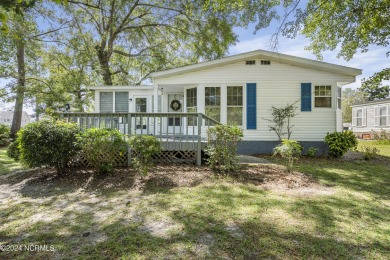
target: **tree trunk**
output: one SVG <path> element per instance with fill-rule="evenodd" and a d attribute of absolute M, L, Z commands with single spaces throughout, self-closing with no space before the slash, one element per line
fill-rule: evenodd
<path fill-rule="evenodd" d="M 16 56 L 17 54 L 18 72 L 18 82 L 16 92 L 15 106 L 14 111 L 12 124 L 11 129 L 11 138 L 14 139 L 16 138 L 16 133 L 20 130 L 21 126 L 22 117 L 25 92 L 25 56 L 24 58 L 25 52 L 25 46 L 24 39 L 20 38 L 16 42 L 17 51 Z"/>
<path fill-rule="evenodd" d="M 107 51 L 103 49 L 99 46 L 96 46 L 96 50 L 98 55 L 99 62 L 101 70 L 101 75 L 103 76 L 103 80 L 105 84 L 109 86 L 113 85 L 112 80 L 112 74 L 110 70 L 109 64 L 109 60 L 111 55 Z"/>

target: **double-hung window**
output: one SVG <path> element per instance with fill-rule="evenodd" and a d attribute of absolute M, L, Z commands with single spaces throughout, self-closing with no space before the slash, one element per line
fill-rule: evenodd
<path fill-rule="evenodd" d="M 332 89 L 330 85 L 322 85 L 320 86 L 315 86 L 315 107 L 330 108 L 332 107 Z"/>
<path fill-rule="evenodd" d="M 205 90 L 205 115 L 219 122 L 220 120 L 220 115 L 221 107 L 220 109 L 221 94 L 220 87 L 206 87 Z"/>
<path fill-rule="evenodd" d="M 342 91 L 341 87 L 337 87 L 337 105 L 338 109 L 342 109 Z"/>
<path fill-rule="evenodd" d="M 380 106 L 379 109 L 379 126 L 383 127 L 387 126 L 387 106 Z"/>
<path fill-rule="evenodd" d="M 363 126 L 363 109 L 357 109 L 356 112 L 356 126 L 361 126 L 359 127 Z"/>
<path fill-rule="evenodd" d="M 227 124 L 230 125 L 237 125 L 241 126 L 243 122 L 242 123 L 243 115 L 243 87 L 241 86 L 228 86 L 227 89 Z"/>
<path fill-rule="evenodd" d="M 196 113 L 197 111 L 197 88 L 191 88 L 186 90 L 186 100 L 187 112 L 192 113 Z M 195 120 L 197 120 L 195 116 L 189 116 L 188 119 L 188 125 L 191 126 L 195 126 L 197 121 Z"/>

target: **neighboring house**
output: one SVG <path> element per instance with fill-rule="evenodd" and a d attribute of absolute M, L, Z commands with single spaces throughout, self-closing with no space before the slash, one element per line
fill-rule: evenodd
<path fill-rule="evenodd" d="M 383 130 L 390 132 L 390 98 L 386 99 L 371 101 L 355 105 L 352 106 L 352 122 L 353 132 L 360 138 L 373 138 L 373 132 L 379 133 Z"/>
<path fill-rule="evenodd" d="M 5 124 L 10 126 L 12 125 L 13 117 L 13 111 L 0 111 L 0 124 Z M 21 125 L 22 127 L 29 123 L 30 123 L 31 120 L 29 114 L 28 116 L 27 112 L 23 111 Z"/>
<path fill-rule="evenodd" d="M 238 148 L 239 152 L 249 154 L 271 152 L 278 143 L 276 134 L 269 130 L 270 123 L 264 119 L 271 119 L 270 107 L 281 107 L 297 102 L 297 114 L 292 120 L 293 129 L 291 138 L 299 141 L 306 147 L 318 147 L 323 150 L 324 146 L 324 138 L 327 132 L 342 131 L 341 89 L 343 85 L 355 82 L 355 77 L 361 74 L 362 70 L 268 51 L 259 50 L 219 59 L 153 73 L 153 86 L 101 86 L 88 88 L 95 91 L 95 112 L 105 113 L 116 112 L 195 112 L 204 114 L 222 123 L 241 126 L 244 131 L 244 137 Z M 183 123 L 168 121 L 171 126 L 182 127 Z"/>

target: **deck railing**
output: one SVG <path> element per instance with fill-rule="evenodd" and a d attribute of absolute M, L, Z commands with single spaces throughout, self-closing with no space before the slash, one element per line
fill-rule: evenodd
<path fill-rule="evenodd" d="M 83 113 L 72 112 L 68 113 L 61 113 L 60 117 L 68 121 L 75 122 L 83 129 L 93 128 L 94 127 L 116 129 L 128 136 L 145 134 L 154 136 L 158 138 L 164 150 L 171 151 L 196 151 L 197 156 L 196 160 L 199 165 L 201 162 L 201 152 L 207 141 L 207 130 L 213 126 L 219 124 L 219 122 L 201 113 Z"/>

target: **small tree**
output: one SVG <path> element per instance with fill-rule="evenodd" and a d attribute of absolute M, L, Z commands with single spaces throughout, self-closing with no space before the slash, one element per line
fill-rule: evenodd
<path fill-rule="evenodd" d="M 18 132 L 18 138 L 16 144 L 20 151 L 20 158 L 22 162 L 30 167 L 52 166 L 56 168 L 58 174 L 62 174 L 64 171 L 71 157 L 75 155 L 79 149 L 78 145 L 76 143 L 76 136 L 80 131 L 79 127 L 74 123 L 69 123 L 61 121 L 44 120 L 38 122 L 30 123 Z"/>
<path fill-rule="evenodd" d="M 90 165 L 94 168 L 96 172 L 101 173 L 109 173 L 113 171 L 114 167 L 115 158 L 118 156 L 124 155 L 126 150 L 126 144 L 125 137 L 118 129 L 91 128 L 78 135 L 77 139 L 82 149 L 83 154 L 86 159 Z"/>
<path fill-rule="evenodd" d="M 147 175 L 152 164 L 152 157 L 157 154 L 161 151 L 161 147 L 160 143 L 157 138 L 153 136 L 145 135 L 133 135 L 129 140 L 129 144 L 131 148 L 135 153 L 135 155 L 132 160 L 133 164 L 142 177 Z"/>
<path fill-rule="evenodd" d="M 296 105 L 297 101 L 292 104 L 287 104 L 285 107 L 279 108 L 272 106 L 271 111 L 272 119 L 264 119 L 267 121 L 273 124 L 268 126 L 270 131 L 274 131 L 277 135 L 280 142 L 283 138 L 287 133 L 287 139 L 289 140 L 291 136 L 292 132 L 293 125 L 291 125 L 291 120 L 296 114 L 296 109 L 297 109 Z"/>
<path fill-rule="evenodd" d="M 292 140 L 283 139 L 281 144 L 280 144 L 274 148 L 274 155 L 280 155 L 285 161 L 286 171 L 291 172 L 292 170 L 294 165 L 294 161 L 296 161 L 301 154 L 303 148 L 299 143 L 298 141 Z"/>
<path fill-rule="evenodd" d="M 238 169 L 239 167 L 237 156 L 237 144 L 243 136 L 243 130 L 236 126 L 230 126 L 221 124 L 208 129 L 208 146 L 206 152 L 209 156 L 207 163 L 211 167 L 213 171 L 224 172 L 222 173 L 233 171 Z"/>

